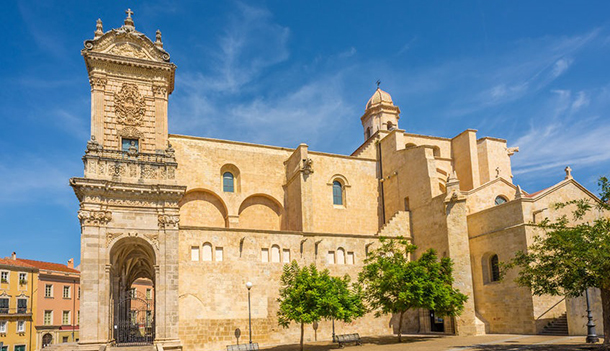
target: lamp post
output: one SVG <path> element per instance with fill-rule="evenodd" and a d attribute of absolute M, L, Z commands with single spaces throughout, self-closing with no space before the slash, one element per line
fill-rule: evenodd
<path fill-rule="evenodd" d="M 249 322 L 249 343 L 252 344 L 252 337 L 251 318 L 251 312 L 250 293 L 250 289 L 251 289 L 253 285 L 252 282 L 248 281 L 246 284 L 246 286 L 248 290 L 248 302 Z"/>
<path fill-rule="evenodd" d="M 336 342 L 335 327 L 335 322 L 334 324 L 335 319 L 333 317 L 332 322 L 332 341 L 335 342 Z"/>
<path fill-rule="evenodd" d="M 588 287 L 585 291 L 586 300 L 587 308 L 587 316 L 588 320 L 587 325 L 587 332 L 586 343 L 595 343 L 599 342 L 599 339 L 596 334 L 595 325 L 590 308 L 590 302 L 589 300 Z"/>

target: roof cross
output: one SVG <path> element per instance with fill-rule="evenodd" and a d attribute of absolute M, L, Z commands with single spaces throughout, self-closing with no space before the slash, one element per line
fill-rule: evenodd
<path fill-rule="evenodd" d="M 127 18 L 131 18 L 131 16 L 135 13 L 129 8 L 124 12 L 127 14 Z"/>
<path fill-rule="evenodd" d="M 378 90 L 380 85 L 381 83 L 381 81 L 379 80 L 377 80 L 376 83 Z"/>

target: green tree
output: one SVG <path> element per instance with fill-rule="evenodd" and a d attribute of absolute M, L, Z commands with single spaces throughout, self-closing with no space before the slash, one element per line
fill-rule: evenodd
<path fill-rule="evenodd" d="M 319 321 L 323 319 L 334 319 L 346 322 L 350 322 L 355 318 L 362 316 L 366 311 L 362 301 L 361 292 L 357 286 L 350 288 L 350 278 L 347 274 L 344 278 L 331 277 L 328 270 L 320 271 L 313 265 L 300 268 L 295 260 L 284 266 L 281 278 L 281 284 L 279 301 L 278 324 L 286 328 L 292 322 L 300 323 L 300 349 L 303 350 L 304 332 L 304 325 Z"/>
<path fill-rule="evenodd" d="M 553 205 L 557 209 L 571 206 L 573 210 L 573 221 L 569 220 L 567 216 L 563 216 L 558 220 L 553 222 L 546 220 L 539 225 L 544 231 L 544 235 L 535 236 L 533 244 L 527 248 L 527 252 L 517 252 L 515 258 L 507 264 L 505 269 L 515 267 L 520 269 L 516 282 L 520 285 L 531 288 L 533 294 L 538 295 L 548 294 L 575 297 L 582 295 L 585 289 L 591 287 L 600 289 L 601 294 L 604 328 L 604 349 L 610 349 L 610 273 L 610 219 L 608 215 L 610 195 L 610 183 L 606 177 L 601 177 L 599 181 L 600 191 L 600 201 L 591 202 L 585 199 L 581 199 Z M 585 216 L 590 213 L 597 218 L 591 221 L 585 220 Z"/>
<path fill-rule="evenodd" d="M 364 288 L 364 297 L 372 309 L 376 311 L 376 316 L 390 313 L 399 315 L 398 342 L 402 341 L 401 334 L 403 317 L 404 313 L 413 308 L 423 308 L 433 310 L 440 315 L 453 316 L 461 314 L 464 304 L 468 297 L 453 287 L 452 262 L 449 258 L 443 258 L 439 261 L 433 248 L 427 251 L 417 260 L 410 260 L 409 256 L 416 250 L 416 246 L 410 244 L 402 237 L 392 239 L 380 238 L 381 247 L 371 252 L 365 260 L 365 266 L 359 276 L 359 281 Z"/>

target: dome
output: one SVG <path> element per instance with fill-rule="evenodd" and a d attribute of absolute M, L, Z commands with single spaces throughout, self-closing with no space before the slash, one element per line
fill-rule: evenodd
<path fill-rule="evenodd" d="M 390 94 L 384 91 L 379 88 L 377 88 L 377 89 L 369 100 L 366 106 L 366 110 L 376 105 L 383 103 L 393 105 L 393 102 L 391 97 Z"/>

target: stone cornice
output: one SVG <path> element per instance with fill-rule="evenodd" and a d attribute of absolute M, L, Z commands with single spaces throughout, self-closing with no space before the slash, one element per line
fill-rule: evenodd
<path fill-rule="evenodd" d="M 157 184 L 151 185 L 132 183 L 123 183 L 106 180 L 83 178 L 71 178 L 70 183 L 79 201 L 115 206 L 156 207 L 160 204 L 167 207 L 177 207 L 177 203 L 182 197 L 186 189 L 186 186 Z"/>

